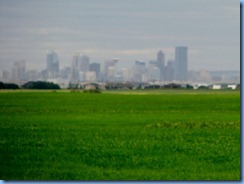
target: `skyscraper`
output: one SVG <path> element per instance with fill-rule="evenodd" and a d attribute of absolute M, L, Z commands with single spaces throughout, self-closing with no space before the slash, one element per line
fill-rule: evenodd
<path fill-rule="evenodd" d="M 149 62 L 149 65 L 147 67 L 147 71 L 148 81 L 160 81 L 160 71 L 159 67 L 156 66 L 153 62 Z"/>
<path fill-rule="evenodd" d="M 89 57 L 85 55 L 81 55 L 79 56 L 79 60 L 80 64 L 79 62 L 80 67 L 80 71 L 84 72 L 88 72 L 89 70 Z"/>
<path fill-rule="evenodd" d="M 71 82 L 76 83 L 79 81 L 79 57 L 80 56 L 76 55 L 72 57 L 71 70 L 71 74 L 70 78 Z"/>
<path fill-rule="evenodd" d="M 117 66 L 117 64 L 119 60 L 118 58 L 113 58 L 112 60 L 108 60 L 104 62 L 103 76 L 105 81 L 113 81 L 115 77 Z"/>
<path fill-rule="evenodd" d="M 167 62 L 166 71 L 166 81 L 167 81 L 170 82 L 168 81 L 173 81 L 174 77 L 174 63 L 176 63 L 172 60 L 170 60 Z"/>
<path fill-rule="evenodd" d="M 165 80 L 166 78 L 165 63 L 165 55 L 161 49 L 159 52 L 158 50 L 157 57 L 157 66 L 160 70 L 160 80 Z"/>
<path fill-rule="evenodd" d="M 142 61 L 137 60 L 136 62 L 135 60 L 135 63 L 133 67 L 133 75 L 134 73 L 133 77 L 133 80 L 137 82 L 142 82 L 143 76 L 146 72 L 146 63 Z"/>
<path fill-rule="evenodd" d="M 75 54 L 77 55 L 73 56 L 72 60 L 71 71 L 71 80 L 73 83 L 77 83 L 79 81 L 85 81 L 85 78 L 86 72 L 89 72 L 89 57 L 85 55 L 81 54 Z"/>
<path fill-rule="evenodd" d="M 59 72 L 59 60 L 57 55 L 54 51 L 50 51 L 49 53 L 48 51 L 47 58 L 47 64 L 48 78 L 56 78 L 58 76 Z"/>
<path fill-rule="evenodd" d="M 188 64 L 188 53 L 187 55 L 188 48 L 184 46 L 180 46 L 182 47 L 176 47 L 175 50 L 175 64 L 174 75 L 174 79 L 180 81 L 185 81 L 187 80 Z"/>
<path fill-rule="evenodd" d="M 26 73 L 25 62 L 24 60 L 22 61 L 18 61 L 14 62 L 14 64 L 12 68 L 12 79 L 15 81 L 21 82 L 25 80 L 26 80 Z"/>
<path fill-rule="evenodd" d="M 95 72 L 97 77 L 99 77 L 101 68 L 101 64 L 99 63 L 91 63 L 89 66 L 89 70 L 92 71 L 94 71 Z"/>

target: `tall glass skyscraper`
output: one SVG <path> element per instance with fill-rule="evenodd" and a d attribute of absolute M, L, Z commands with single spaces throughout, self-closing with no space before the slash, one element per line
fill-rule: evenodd
<path fill-rule="evenodd" d="M 157 66 L 160 70 L 160 80 L 165 80 L 166 78 L 165 63 L 165 55 L 161 49 L 159 52 L 158 50 L 157 57 Z"/>
<path fill-rule="evenodd" d="M 174 79 L 178 81 L 185 81 L 187 80 L 188 66 L 188 48 L 184 46 L 179 46 L 181 47 L 175 47 L 175 64 L 174 75 Z"/>
<path fill-rule="evenodd" d="M 22 61 L 18 61 L 14 62 L 14 64 L 12 68 L 12 79 L 15 81 L 22 81 L 26 80 L 26 71 L 25 62 L 24 60 Z"/>
<path fill-rule="evenodd" d="M 59 72 L 59 61 L 58 57 L 56 53 L 52 51 L 51 51 L 47 53 L 47 65 L 48 77 L 51 78 L 56 78 L 58 76 Z"/>
<path fill-rule="evenodd" d="M 80 67 L 80 71 L 84 72 L 88 72 L 89 70 L 89 57 L 85 55 L 81 55 L 79 56 L 79 60 L 80 64 L 79 62 Z"/>

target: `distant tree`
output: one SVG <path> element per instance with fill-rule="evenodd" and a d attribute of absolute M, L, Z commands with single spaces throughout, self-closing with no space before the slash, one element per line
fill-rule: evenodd
<path fill-rule="evenodd" d="M 19 89 L 19 86 L 17 84 L 11 83 L 6 83 L 4 84 L 7 90 L 8 89 Z"/>
<path fill-rule="evenodd" d="M 17 84 L 11 83 L 6 83 L 0 82 L 0 89 L 19 89 L 19 86 Z"/>
<path fill-rule="evenodd" d="M 33 82 L 35 81 L 32 81 L 28 82 L 23 85 L 22 84 L 22 88 L 27 89 L 60 89 L 60 86 L 57 84 L 52 83 L 52 82 L 39 81 Z"/>
<path fill-rule="evenodd" d="M 6 89 L 6 88 L 3 82 L 0 82 L 0 89 Z"/>
<path fill-rule="evenodd" d="M 189 84 L 187 84 L 186 87 L 186 89 L 194 89 L 192 88 L 194 87 Z"/>
<path fill-rule="evenodd" d="M 198 89 L 210 89 L 206 86 L 199 86 Z"/>
<path fill-rule="evenodd" d="M 148 85 L 150 86 L 146 86 L 145 89 L 159 89 L 160 87 L 160 85 Z"/>
<path fill-rule="evenodd" d="M 163 86 L 163 87 L 167 89 L 175 89 L 180 88 L 180 85 L 178 84 L 172 83 L 170 83 Z"/>

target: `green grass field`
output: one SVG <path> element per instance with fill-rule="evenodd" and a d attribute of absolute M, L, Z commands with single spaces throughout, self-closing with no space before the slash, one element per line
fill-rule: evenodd
<path fill-rule="evenodd" d="M 0 168 L 0 178 L 4 180 L 240 180 L 240 91 L 202 91 L 192 90 L 142 91 L 104 92 L 100 94 L 90 94 L 80 92 L 24 91 L 0 91 Z"/>

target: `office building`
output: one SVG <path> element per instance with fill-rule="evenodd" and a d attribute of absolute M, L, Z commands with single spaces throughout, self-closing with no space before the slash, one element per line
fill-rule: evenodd
<path fill-rule="evenodd" d="M 26 72 L 25 61 L 23 60 L 21 61 L 14 62 L 14 64 L 12 68 L 12 80 L 16 81 L 21 83 L 22 81 L 26 80 Z"/>
<path fill-rule="evenodd" d="M 182 47 L 176 47 L 175 50 L 175 62 L 174 75 L 174 79 L 178 81 L 185 81 L 187 80 L 188 64 L 188 52 L 187 54 L 188 48 L 184 46 L 180 46 Z"/>
<path fill-rule="evenodd" d="M 72 60 L 71 69 L 71 74 L 70 78 L 71 82 L 76 83 L 80 81 L 80 82 L 85 81 L 85 78 L 86 72 L 89 72 L 89 57 L 85 55 L 81 54 L 76 54 L 78 55 L 73 56 Z"/>
<path fill-rule="evenodd" d="M 49 53 L 48 51 L 47 58 L 47 66 L 48 78 L 57 78 L 59 73 L 59 62 L 58 55 L 55 53 L 57 52 L 51 51 Z"/>
<path fill-rule="evenodd" d="M 160 81 L 160 77 L 161 75 L 159 67 L 155 66 L 155 65 L 151 63 L 153 62 L 149 63 L 149 64 L 147 68 L 147 71 L 148 81 Z"/>
<path fill-rule="evenodd" d="M 173 81 L 174 77 L 174 66 L 175 62 L 173 60 L 169 60 L 167 63 L 166 70 L 166 81 Z"/>
<path fill-rule="evenodd" d="M 132 73 L 133 75 L 132 69 L 128 68 L 122 68 L 122 76 L 124 81 L 132 81 Z"/>
<path fill-rule="evenodd" d="M 104 62 L 103 75 L 103 80 L 108 81 L 112 81 L 116 78 L 115 77 L 117 70 L 117 64 L 119 60 L 118 58 L 113 58 L 112 60 L 108 60 Z"/>
<path fill-rule="evenodd" d="M 79 75 L 80 75 L 79 72 L 79 55 L 76 55 L 72 57 L 71 71 L 70 80 L 72 83 L 76 83 L 78 82 L 80 78 Z"/>
<path fill-rule="evenodd" d="M 157 57 L 157 67 L 159 68 L 160 72 L 160 80 L 164 81 L 166 79 L 166 75 L 165 60 L 165 55 L 161 49 L 159 52 L 158 50 Z"/>
<path fill-rule="evenodd" d="M 94 71 L 95 72 L 97 77 L 100 76 L 101 64 L 99 63 L 91 63 L 89 67 L 89 71 Z"/>
<path fill-rule="evenodd" d="M 146 63 L 142 61 L 137 60 L 136 62 L 135 60 L 135 63 L 133 67 L 133 80 L 136 82 L 142 82 L 142 76 L 144 76 L 146 72 Z"/>
<path fill-rule="evenodd" d="M 89 57 L 85 55 L 80 55 L 79 58 L 79 65 L 80 71 L 84 72 L 88 72 L 89 70 Z"/>

